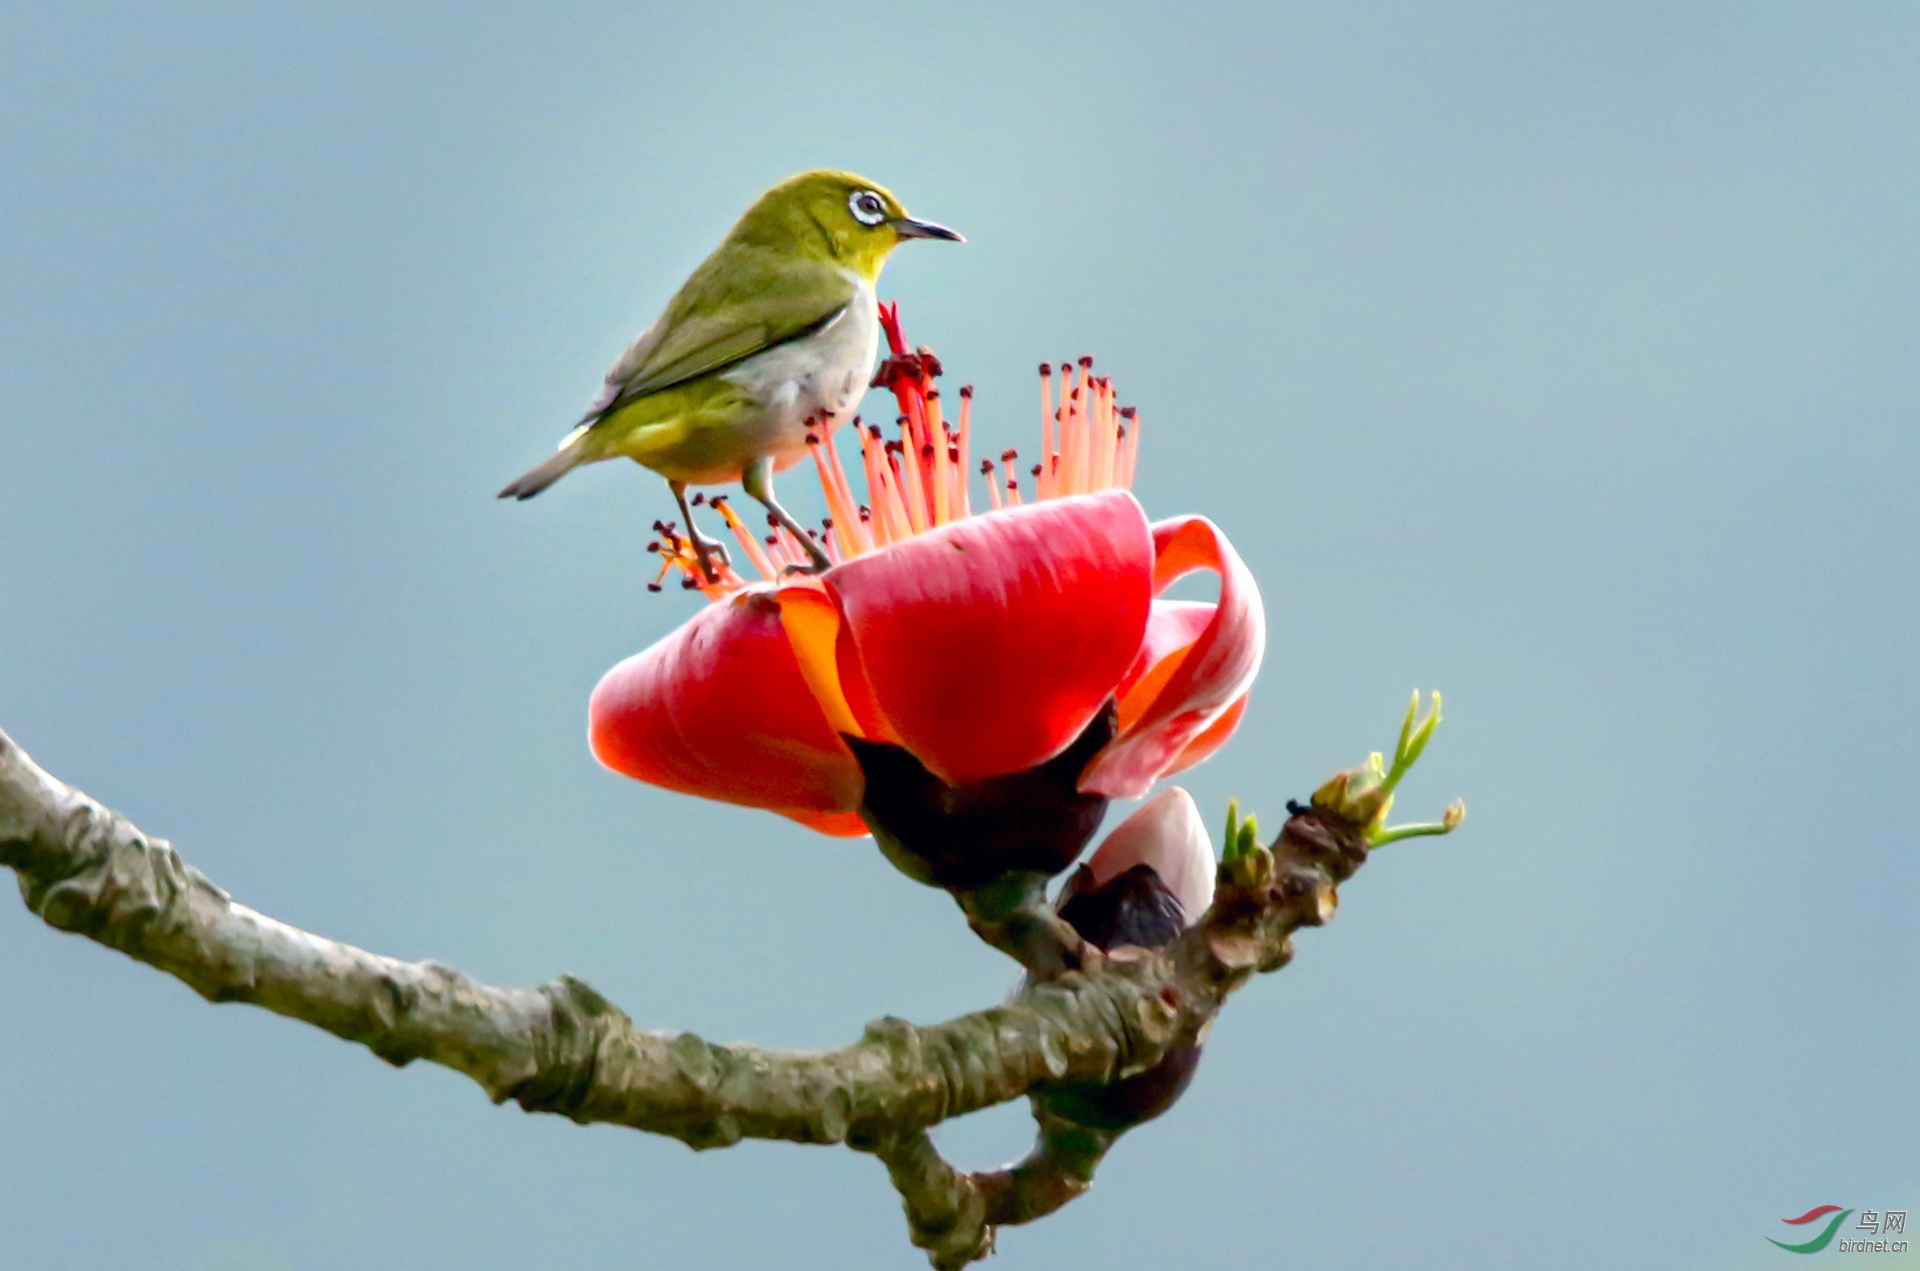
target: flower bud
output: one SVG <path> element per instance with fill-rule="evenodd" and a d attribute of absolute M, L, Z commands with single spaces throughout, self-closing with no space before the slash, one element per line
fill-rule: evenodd
<path fill-rule="evenodd" d="M 1148 949 L 1163 949 L 1204 913 L 1211 901 L 1216 866 L 1210 838 L 1189 793 L 1172 786 L 1136 811 L 1110 834 L 1062 890 L 1057 909 L 1083 938 L 1107 951 L 1127 944 Z M 1190 1083 L 1201 1055 L 1198 1044 L 1174 1048 L 1150 1069 L 1110 1084 L 1066 1083 L 1048 1090 L 1040 1099 L 1048 1110 L 1090 1128 L 1120 1130 L 1150 1120 L 1170 1108 Z"/>

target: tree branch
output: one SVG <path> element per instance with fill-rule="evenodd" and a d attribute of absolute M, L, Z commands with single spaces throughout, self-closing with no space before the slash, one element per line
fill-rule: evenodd
<path fill-rule="evenodd" d="M 1213 909 L 1166 951 L 1111 959 L 1089 944 L 1078 950 L 1077 967 L 1032 981 L 1016 1002 L 925 1027 L 885 1017 L 840 1051 L 804 1053 L 711 1043 L 691 1034 L 642 1030 L 584 982 L 566 977 L 535 990 L 492 988 L 435 962 L 402 962 L 307 933 L 238 904 L 163 842 L 48 775 L 0 731 L 0 864 L 14 869 L 27 907 L 55 928 L 80 934 L 172 975 L 211 1001 L 248 1002 L 357 1042 L 396 1066 L 423 1058 L 471 1076 L 495 1102 L 674 1136 L 696 1148 L 727 1146 L 745 1137 L 847 1145 L 879 1156 L 906 1204 L 911 1234 L 937 1268 L 956 1268 L 991 1251 L 994 1228 L 1042 1217 L 1084 1192 L 1117 1131 L 1094 1131 L 1040 1110 L 1036 1149 L 1023 1163 L 997 1171 L 963 1175 L 940 1158 L 925 1131 L 942 1121 L 1071 1081 L 1105 1084 L 1145 1071 L 1177 1046 L 1197 1044 L 1228 995 L 1256 971 L 1276 969 L 1291 956 L 1290 932 L 1331 916 L 1335 889 L 1366 857 L 1364 829 L 1319 806 L 1296 813 L 1273 846 L 1223 865 Z"/>

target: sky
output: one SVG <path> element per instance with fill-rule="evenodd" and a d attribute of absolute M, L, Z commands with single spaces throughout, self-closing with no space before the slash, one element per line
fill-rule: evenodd
<path fill-rule="evenodd" d="M 880 287 L 976 398 L 976 431 L 994 446 L 1033 446 L 1036 362 L 1093 353 L 1147 427 L 1137 492 L 1151 515 L 1204 512 L 1226 530 L 1261 584 L 1271 637 L 1247 721 L 1227 750 L 1181 779 L 1216 826 L 1230 797 L 1267 816 L 1392 739 L 1409 689 L 1442 689 L 1447 720 L 1400 799 L 1409 818 L 1467 800 L 1463 830 L 1382 850 L 1288 966 L 1230 1003 L 1186 1099 L 1114 1150 L 1091 1193 L 1042 1223 L 1001 1233 L 999 1267 L 1765 1268 L 1809 1207 L 1920 1208 L 1916 915 L 1920 580 L 1920 10 L 1897 4 L 875 5 L 0 5 L 0 724 L 50 770 L 167 839 L 241 901 L 325 935 L 514 985 L 580 975 L 646 1025 L 785 1047 L 837 1047 L 882 1013 L 929 1023 L 1001 1000 L 1012 965 L 970 937 L 948 899 L 890 870 L 870 845 L 641 786 L 597 767 L 584 746 L 585 697 L 601 671 L 684 621 L 698 597 L 648 594 L 647 524 L 671 509 L 657 478 L 606 463 L 521 506 L 492 498 L 577 419 L 608 365 L 763 187 L 806 167 L 852 167 L 971 240 L 905 246 Z M 0 1267 L 218 1271 L 922 1266 L 880 1166 L 847 1150 L 756 1144 L 697 1155 L 673 1141 L 496 1108 L 450 1071 L 389 1068 L 362 1050 L 252 1008 L 209 1005 L 161 974 L 0 907 Z M 1030 1125 L 1014 1106 L 943 1127 L 940 1145 L 973 1168 L 1022 1154 Z"/>

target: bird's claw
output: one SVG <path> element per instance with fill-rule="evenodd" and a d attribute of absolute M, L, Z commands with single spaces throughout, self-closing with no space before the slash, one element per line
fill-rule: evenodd
<path fill-rule="evenodd" d="M 720 583 L 719 572 L 714 563 L 716 556 L 720 568 L 731 568 L 731 560 L 725 545 L 717 540 L 706 538 L 697 534 L 692 537 L 695 553 L 705 580 L 709 586 L 716 586 Z"/>

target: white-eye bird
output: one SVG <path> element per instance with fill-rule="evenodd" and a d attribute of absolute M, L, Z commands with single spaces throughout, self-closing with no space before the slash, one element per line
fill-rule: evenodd
<path fill-rule="evenodd" d="M 708 580 L 716 578 L 711 556 L 726 560 L 725 547 L 695 530 L 686 499 L 686 487 L 736 481 L 808 550 L 816 569 L 829 564 L 820 547 L 775 499 L 772 477 L 805 455 L 809 426 L 829 429 L 852 412 L 873 373 L 879 334 L 876 282 L 888 254 L 905 239 L 965 240 L 953 230 L 911 217 L 887 189 L 849 172 L 815 171 L 790 178 L 764 193 L 677 292 L 661 315 L 608 372 L 602 392 L 554 455 L 501 490 L 501 497 L 527 500 L 579 465 L 623 455 L 666 477 Z"/>

